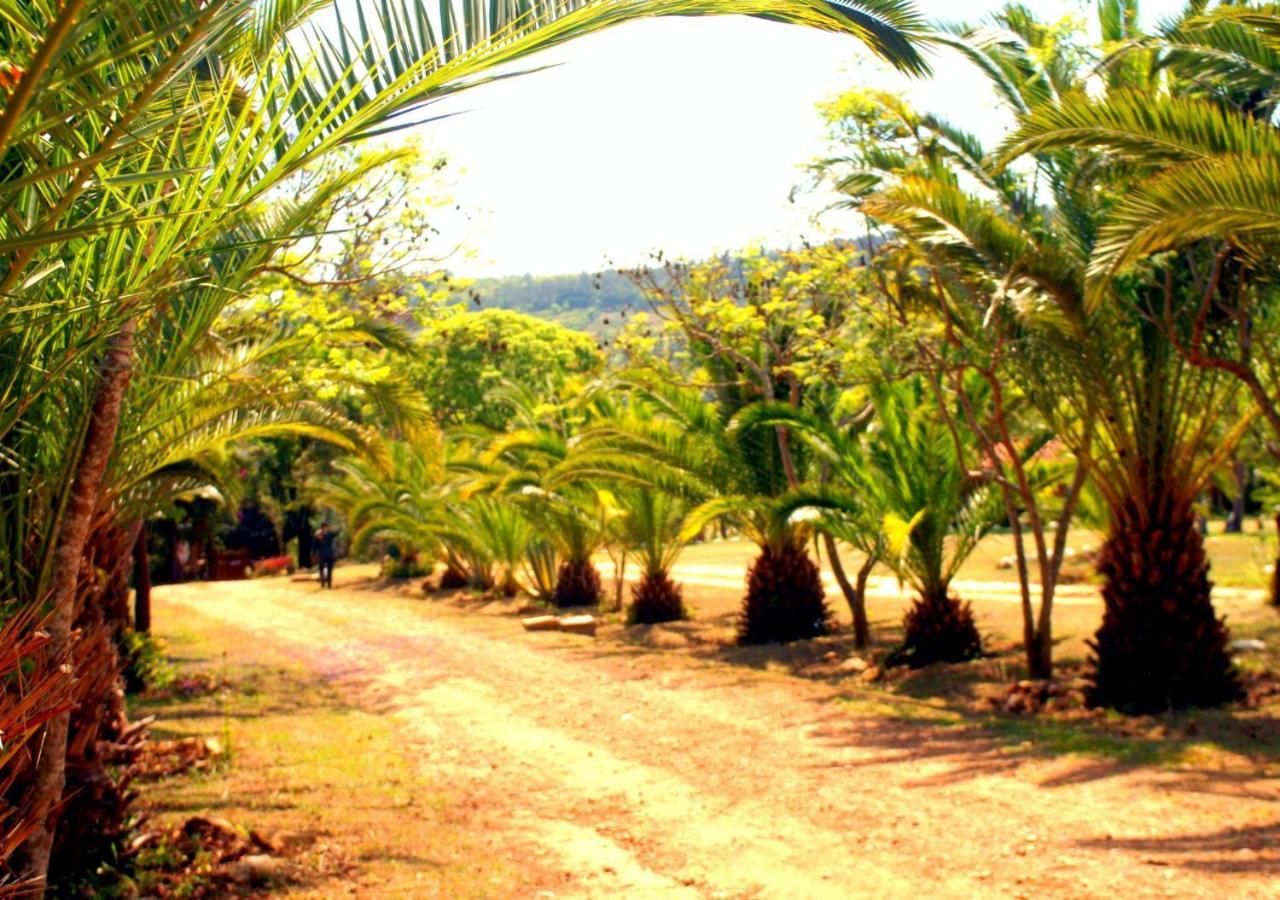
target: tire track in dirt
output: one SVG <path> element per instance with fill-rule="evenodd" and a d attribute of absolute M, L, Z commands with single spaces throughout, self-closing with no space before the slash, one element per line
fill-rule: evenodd
<path fill-rule="evenodd" d="M 848 715 L 840 710 L 831 687 L 766 674 L 628 653 L 563 635 L 525 635 L 512 620 L 476 616 L 383 594 L 342 590 L 320 594 L 312 585 L 259 581 L 169 588 L 166 599 L 251 630 L 346 689 L 358 702 L 397 717 L 428 771 L 505 814 L 511 845 L 555 860 L 571 874 L 562 895 L 828 897 L 1102 896 L 1122 888 L 1130 896 L 1275 896 L 1263 868 L 1215 878 L 1181 858 L 1108 849 L 1107 837 L 1171 839 L 1207 831 L 1209 822 L 1245 826 L 1276 817 L 1275 785 L 1252 786 L 1231 799 L 1179 790 L 1150 775 L 1094 771 L 1077 760 L 1025 761 L 970 729 L 951 729 Z"/>

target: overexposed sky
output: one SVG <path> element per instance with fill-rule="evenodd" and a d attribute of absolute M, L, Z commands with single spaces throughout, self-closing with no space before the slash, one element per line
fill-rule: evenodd
<path fill-rule="evenodd" d="M 465 243 L 471 255 L 451 261 L 451 268 L 467 276 L 588 271 L 645 261 L 653 251 L 694 258 L 758 243 L 777 248 L 824 235 L 811 218 L 831 198 L 811 195 L 789 202 L 791 187 L 804 182 L 803 163 L 824 153 L 823 125 L 814 105 L 844 88 L 859 85 L 903 91 L 921 108 L 941 113 L 993 143 L 1010 122 L 975 69 L 952 54 L 941 51 L 930 59 L 935 72 L 929 79 L 909 79 L 892 72 L 852 38 L 740 17 L 644 20 L 581 39 L 531 59 L 531 64 L 555 67 L 466 92 L 432 109 L 460 114 L 419 128 L 419 140 L 449 157 L 452 195 L 465 214 L 440 221 L 446 243 Z M 917 7 L 926 17 L 973 21 L 1002 4 L 984 0 L 918 0 Z M 1093 5 L 1082 0 L 1025 0 L 1046 17 L 1084 14 Z M 1149 0 L 1143 12 L 1148 25 L 1180 8 L 1180 0 Z M 826 234 L 854 227 L 852 217 L 823 217 Z"/>

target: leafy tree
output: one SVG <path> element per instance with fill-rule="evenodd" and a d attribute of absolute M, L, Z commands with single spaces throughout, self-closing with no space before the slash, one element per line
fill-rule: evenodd
<path fill-rule="evenodd" d="M 685 367 L 690 383 L 706 387 L 726 419 L 749 404 L 768 399 L 830 414 L 840 400 L 840 392 L 831 387 L 860 343 L 841 340 L 853 333 L 850 297 L 858 289 L 861 276 L 856 264 L 860 254 L 858 247 L 835 244 L 772 255 L 756 253 L 739 260 L 721 259 L 698 265 L 668 262 L 662 270 L 637 270 L 632 276 L 645 288 L 653 312 L 680 342 L 666 360 L 655 354 L 657 343 L 647 318 L 636 317 L 618 342 L 636 365 L 653 367 L 660 377 L 671 377 L 671 363 Z M 739 434 L 744 458 L 749 459 L 757 478 L 752 494 L 771 498 L 810 476 L 827 477 L 823 470 L 810 473 L 802 447 L 794 446 L 785 425 Z M 848 602 L 856 609 L 859 596 L 844 571 L 832 533 L 824 532 L 829 563 Z M 802 545 L 778 549 L 792 542 L 786 540 L 769 552 L 780 566 L 807 574 L 808 567 L 789 557 L 806 553 Z M 811 593 L 820 598 L 822 590 L 815 567 Z M 799 614 L 804 622 L 812 618 L 811 610 Z M 777 580 L 762 574 L 757 583 Z"/>
<path fill-rule="evenodd" d="M 494 389 L 506 385 L 515 385 L 550 401 L 567 379 L 590 377 L 601 369 L 601 359 L 594 340 L 587 335 L 521 313 L 504 310 L 456 311 L 429 322 L 417 337 L 418 360 L 413 363 L 409 377 L 427 400 L 441 425 L 478 425 L 498 432 L 507 427 L 516 413 Z"/>

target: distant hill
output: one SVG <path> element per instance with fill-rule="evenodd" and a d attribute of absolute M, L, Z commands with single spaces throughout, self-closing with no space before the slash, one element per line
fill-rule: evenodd
<path fill-rule="evenodd" d="M 528 275 L 478 279 L 467 292 L 481 308 L 505 308 L 557 321 L 566 326 L 598 334 L 609 331 L 602 321 L 611 313 L 616 315 L 646 307 L 643 294 L 633 282 L 613 271 L 599 273 L 582 273 L 546 276 Z"/>
<path fill-rule="evenodd" d="M 611 271 L 542 276 L 525 275 L 478 279 L 464 294 L 478 307 L 509 309 L 556 321 L 567 327 L 588 332 L 602 340 L 610 340 L 629 313 L 649 308 L 643 293 L 627 276 Z M 864 249 L 879 243 L 860 238 L 853 243 Z M 740 265 L 734 259 L 732 265 Z"/>

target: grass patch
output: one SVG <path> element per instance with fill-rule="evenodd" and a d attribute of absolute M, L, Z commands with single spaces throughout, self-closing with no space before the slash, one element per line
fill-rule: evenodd
<path fill-rule="evenodd" d="M 287 887 L 291 897 L 330 896 L 357 888 L 371 896 L 491 897 L 522 894 L 528 875 L 503 861 L 484 837 L 483 813 L 469 808 L 422 772 L 391 719 L 350 705 L 330 684 L 279 656 L 255 637 L 183 610 L 182 629 L 163 631 L 178 678 L 214 688 L 134 700 L 131 716 L 157 715 L 154 738 L 214 737 L 223 744 L 227 755 L 210 771 L 163 779 L 145 786 L 141 806 L 158 823 L 173 828 L 194 815 L 224 817 L 242 828 L 289 836 L 299 848 L 293 859 L 298 876 Z"/>

